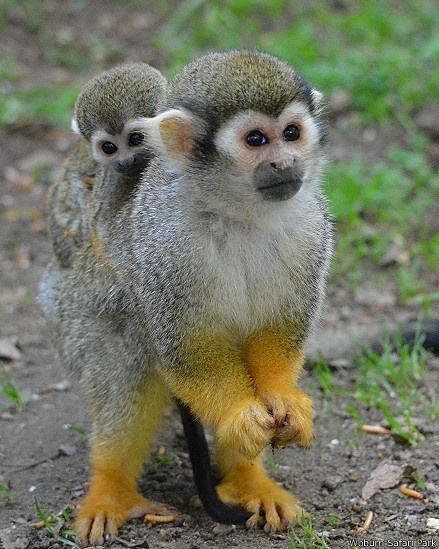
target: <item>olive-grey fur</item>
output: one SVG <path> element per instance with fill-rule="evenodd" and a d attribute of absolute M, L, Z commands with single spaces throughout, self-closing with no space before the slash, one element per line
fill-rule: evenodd
<path fill-rule="evenodd" d="M 144 63 L 125 63 L 107 71 L 89 81 L 84 87 L 76 101 L 73 118 L 76 123 L 81 134 L 85 139 L 90 140 L 92 132 L 97 128 L 102 128 L 110 134 L 120 133 L 124 125 L 128 120 L 142 117 L 154 116 L 157 112 L 157 106 L 163 102 L 167 88 L 167 82 L 161 73 L 156 69 Z"/>
<path fill-rule="evenodd" d="M 322 106 L 316 104 L 311 93 L 312 89 L 305 79 L 287 63 L 268 54 L 255 51 L 246 51 L 238 50 L 224 53 L 211 53 L 188 64 L 175 76 L 171 83 L 172 90 L 167 103 L 168 108 L 183 107 L 197 115 L 203 120 L 208 122 L 209 129 L 216 128 L 237 113 L 249 109 L 273 116 L 278 116 L 285 106 L 295 100 L 304 102 L 321 125 L 322 138 L 326 138 L 326 127 L 327 123 Z M 205 100 L 207 96 L 214 99 L 206 105 Z M 265 93 L 260 93 L 261 87 L 264 87 Z M 233 82 L 232 90 L 229 86 Z"/>

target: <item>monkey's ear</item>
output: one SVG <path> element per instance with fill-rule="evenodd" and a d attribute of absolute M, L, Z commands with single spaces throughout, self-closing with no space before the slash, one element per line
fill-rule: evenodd
<path fill-rule="evenodd" d="M 71 125 L 72 131 L 76 134 L 80 134 L 80 131 L 79 126 L 75 117 L 73 117 L 71 121 Z"/>
<path fill-rule="evenodd" d="M 322 107 L 323 103 L 323 94 L 317 90 L 316 89 L 312 89 L 311 94 L 311 96 L 314 107 L 318 109 Z"/>
<path fill-rule="evenodd" d="M 197 153 L 196 137 L 200 132 L 200 121 L 190 113 L 186 111 L 178 109 L 170 109 L 150 120 L 149 124 L 148 139 L 155 150 L 169 159 L 180 162 Z"/>

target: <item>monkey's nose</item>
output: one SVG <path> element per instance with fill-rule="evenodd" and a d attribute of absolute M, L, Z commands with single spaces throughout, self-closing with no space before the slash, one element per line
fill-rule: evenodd
<path fill-rule="evenodd" d="M 274 161 L 269 163 L 268 166 L 274 170 L 284 170 L 293 167 L 296 163 L 296 161 L 294 157 L 291 162 L 291 160 L 287 162 L 286 161 L 282 162 L 276 162 Z"/>

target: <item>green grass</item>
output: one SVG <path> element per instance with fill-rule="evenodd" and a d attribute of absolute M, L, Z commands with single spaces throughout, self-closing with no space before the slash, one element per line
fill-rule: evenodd
<path fill-rule="evenodd" d="M 267 468 L 273 473 L 275 472 L 279 465 L 275 458 L 274 459 L 273 449 L 271 453 L 268 449 L 267 451 L 264 455 L 264 462 Z"/>
<path fill-rule="evenodd" d="M 349 92 L 356 108 L 361 111 L 366 120 L 381 120 L 390 115 L 401 116 L 400 108 L 405 116 L 411 107 L 426 96 L 432 96 L 438 85 L 438 74 L 433 69 L 439 58 L 439 42 L 437 38 L 438 15 L 433 2 L 406 1 L 398 3 L 377 0 L 345 3 L 346 9 L 330 10 L 329 3 L 314 2 L 308 13 L 309 24 L 302 30 L 300 20 L 292 27 L 273 39 L 270 50 L 283 56 L 288 54 L 288 44 L 299 42 L 297 66 L 306 72 L 310 79 L 324 90 L 340 87 Z M 312 62 L 310 68 L 302 52 L 304 48 Z M 312 45 L 312 56 L 307 50 L 310 46 L 302 47 L 303 43 Z M 292 54 L 290 49 L 289 57 L 296 56 L 296 48 Z"/>
<path fill-rule="evenodd" d="M 411 108 L 427 96 L 433 98 L 439 86 L 439 73 L 434 69 L 439 61 L 439 14 L 434 1 L 406 0 L 397 4 L 382 0 L 347 2 L 337 9 L 332 8 L 330 3 L 319 0 L 293 3 L 282 0 L 252 2 L 248 0 L 184 0 L 175 11 L 174 4 L 166 4 L 162 14 L 167 20 L 157 44 L 172 54 L 173 70 L 205 50 L 256 47 L 273 53 L 289 61 L 301 71 L 318 87 L 327 92 L 335 88 L 342 88 L 350 93 L 355 107 L 369 120 L 381 120 L 390 115 L 405 117 Z"/>
<path fill-rule="evenodd" d="M 336 385 L 333 373 L 327 362 L 319 361 L 313 365 L 313 370 L 319 382 L 324 395 L 327 398 L 331 398 L 336 390 Z"/>
<path fill-rule="evenodd" d="M 70 518 L 66 509 L 61 510 L 59 513 L 55 513 L 49 510 L 41 508 L 36 496 L 34 502 L 37 515 L 43 526 L 51 538 L 52 537 L 60 546 L 72 547 L 76 549 L 81 549 L 81 546 L 75 541 L 76 537 L 76 533 L 69 528 L 70 522 Z"/>
<path fill-rule="evenodd" d="M 439 194 L 439 176 L 430 169 L 425 160 L 425 141 L 418 136 L 410 150 L 398 148 L 393 150 L 385 161 L 370 165 L 357 156 L 351 161 L 330 166 L 327 175 L 327 192 L 339 234 L 334 274 L 346 276 L 353 286 L 363 280 L 362 265 L 364 260 L 370 260 L 374 265 L 380 262 L 389 246 L 397 240 L 407 255 L 408 262 L 399 266 L 396 277 L 398 284 L 399 300 L 403 304 L 422 295 L 426 306 L 438 297 L 425 295 L 420 276 L 432 268 L 437 271 L 439 262 L 439 238 L 437 232 L 430 227 L 426 219 Z"/>
<path fill-rule="evenodd" d="M 171 452 L 170 452 L 163 448 L 159 448 L 157 452 L 154 452 L 151 456 L 151 462 L 156 464 L 162 467 L 167 467 L 167 466 L 176 464 L 180 466 L 181 462 L 177 455 Z"/>
<path fill-rule="evenodd" d="M 389 426 L 393 434 L 409 445 L 413 445 L 422 442 L 423 438 L 413 418 L 424 418 L 428 421 L 439 419 L 439 400 L 436 386 L 426 387 L 424 379 L 426 364 L 429 354 L 422 346 L 422 340 L 419 336 L 413 345 L 403 344 L 398 337 L 392 346 L 389 341 L 385 341 L 382 353 L 377 353 L 365 348 L 363 354 L 356 358 L 353 365 L 355 374 L 355 393 L 337 384 L 337 377 L 326 363 L 322 362 L 314 364 L 314 371 L 323 394 L 323 410 L 334 403 L 341 394 L 353 396 L 353 401 L 346 406 L 346 411 L 360 427 L 370 422 L 369 410 L 378 410 L 382 416 L 378 421 Z M 352 443 L 358 448 L 359 440 Z"/>
<path fill-rule="evenodd" d="M 31 0 L 3 0 L 0 4 L 0 31 L 6 26 L 9 14 L 15 10 L 22 16 L 24 24 L 29 32 L 35 33 L 41 30 L 43 19 L 42 3 Z"/>
<path fill-rule="evenodd" d="M 3 126 L 14 123 L 18 120 L 24 120 L 30 123 L 41 121 L 47 121 L 56 126 L 62 126 L 67 127 L 69 123 L 75 100 L 79 91 L 77 87 L 67 87 L 49 88 L 45 86 L 40 86 L 27 90 L 19 90 L 7 91 L 0 95 L 0 126 Z"/>
<path fill-rule="evenodd" d="M 428 354 L 422 347 L 422 343 L 420 339 L 411 346 L 396 342 L 396 351 L 387 343 L 382 355 L 369 351 L 357 360 L 356 369 L 356 387 L 355 398 L 367 407 L 379 410 L 393 432 L 407 443 L 412 445 L 421 441 L 423 437 L 414 423 L 413 418 L 422 415 L 428 418 L 438 417 L 437 403 L 432 392 L 428 395 L 421 391 Z M 358 423 L 367 423 L 355 406 L 351 405 L 347 410 Z"/>
<path fill-rule="evenodd" d="M 5 484 L 0 484 L 0 496 L 9 504 L 11 504 L 13 501 L 10 492 L 9 488 L 4 485 Z"/>
<path fill-rule="evenodd" d="M 322 536 L 315 529 L 311 517 L 305 517 L 293 525 L 289 528 L 287 535 L 290 545 L 292 549 L 328 549 L 330 547 Z"/>
<path fill-rule="evenodd" d="M 85 429 L 68 424 L 64 427 L 76 435 L 82 440 L 84 441 L 88 441 L 90 437 L 88 433 Z"/>
<path fill-rule="evenodd" d="M 17 387 L 9 374 L 3 369 L 0 373 L 2 374 L 3 380 L 2 385 L 0 385 L 0 395 L 3 395 L 7 400 L 9 404 L 13 406 L 13 408 L 19 412 L 23 410 L 27 404 L 29 400 L 30 395 L 30 391 L 26 390 L 20 391 Z"/>

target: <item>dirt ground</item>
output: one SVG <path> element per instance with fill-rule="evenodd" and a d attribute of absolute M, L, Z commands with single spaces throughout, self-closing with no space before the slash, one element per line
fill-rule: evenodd
<path fill-rule="evenodd" d="M 45 549 L 61 547 L 46 530 L 30 526 L 38 520 L 35 497 L 42 508 L 57 512 L 81 499 L 89 473 L 86 441 L 78 430 L 89 430 L 89 419 L 79 383 L 67 378 L 51 346 L 50 335 L 36 300 L 37 286 L 50 255 L 45 222 L 47 183 L 55 177 L 70 143 L 70 130 L 60 131 L 43 122 L 21 120 L 0 132 L 0 352 L 5 370 L 22 392 L 29 391 L 29 402 L 21 412 L 8 407 L 6 399 L 0 400 L 0 484 L 9 488 L 10 503 L 0 494 L 0 547 L 6 549 Z M 322 533 L 329 547 L 338 548 L 358 545 L 404 547 L 439 546 L 439 531 L 431 529 L 431 518 L 439 519 L 439 424 L 419 411 L 419 428 L 425 440 L 412 448 L 391 435 L 362 434 L 346 407 L 354 402 L 368 424 L 384 423 L 379 411 L 363 407 L 354 398 L 356 383 L 349 332 L 366 341 L 384 325 L 393 326 L 421 313 L 416 307 L 399 307 L 391 275 L 379 290 L 364 284 L 351 296 L 344 280 L 331 279 L 325 316 L 317 348 L 332 362 L 337 384 L 346 390 L 335 399 L 325 398 L 311 364 L 303 375 L 302 386 L 314 396 L 316 442 L 310 451 L 293 447 L 267 455 L 267 466 L 277 481 L 295 493 L 312 516 L 315 531 Z M 154 13 L 127 12 L 119 3 L 93 1 L 74 11 L 75 3 L 45 2 L 52 27 L 41 32 L 30 31 L 20 10 L 15 10 L 0 34 L 0 52 L 14 55 L 21 73 L 20 87 L 37 83 L 82 83 L 98 68 L 123 60 L 141 59 L 164 70 L 167 62 L 153 47 L 151 40 L 160 23 Z M 177 524 L 150 527 L 137 520 L 123 526 L 114 548 L 148 547 L 152 549 L 279 548 L 296 547 L 285 534 L 264 535 L 261 531 L 247 532 L 244 527 L 219 527 L 208 518 L 197 500 L 179 416 L 173 411 L 158 436 L 152 461 L 146 465 L 140 488 L 151 498 L 177 506 L 184 515 Z M 389 129 L 385 138 L 357 125 L 348 109 L 334 116 L 331 143 L 334 160 L 349 158 L 355 150 L 371 161 L 378 161 L 389 147 L 404 143 L 405 136 L 398 128 Z M 116 53 L 99 51 L 85 69 L 62 69 L 47 52 L 54 46 L 66 47 L 72 42 L 88 44 L 90 34 L 110 40 Z M 379 465 L 389 467 L 396 475 L 395 483 L 365 499 L 364 486 Z M 398 487 L 404 483 L 419 490 L 409 473 L 414 470 L 423 481 L 422 500 L 402 495 Z M 438 358 L 430 358 L 420 392 L 438 384 Z M 370 510 L 374 515 L 370 526 L 364 534 L 355 530 L 363 525 Z M 437 273 L 424 281 L 432 290 L 439 283 Z M 302 546 L 318 547 L 311 539 Z M 162 453 L 173 458 L 163 464 Z"/>

